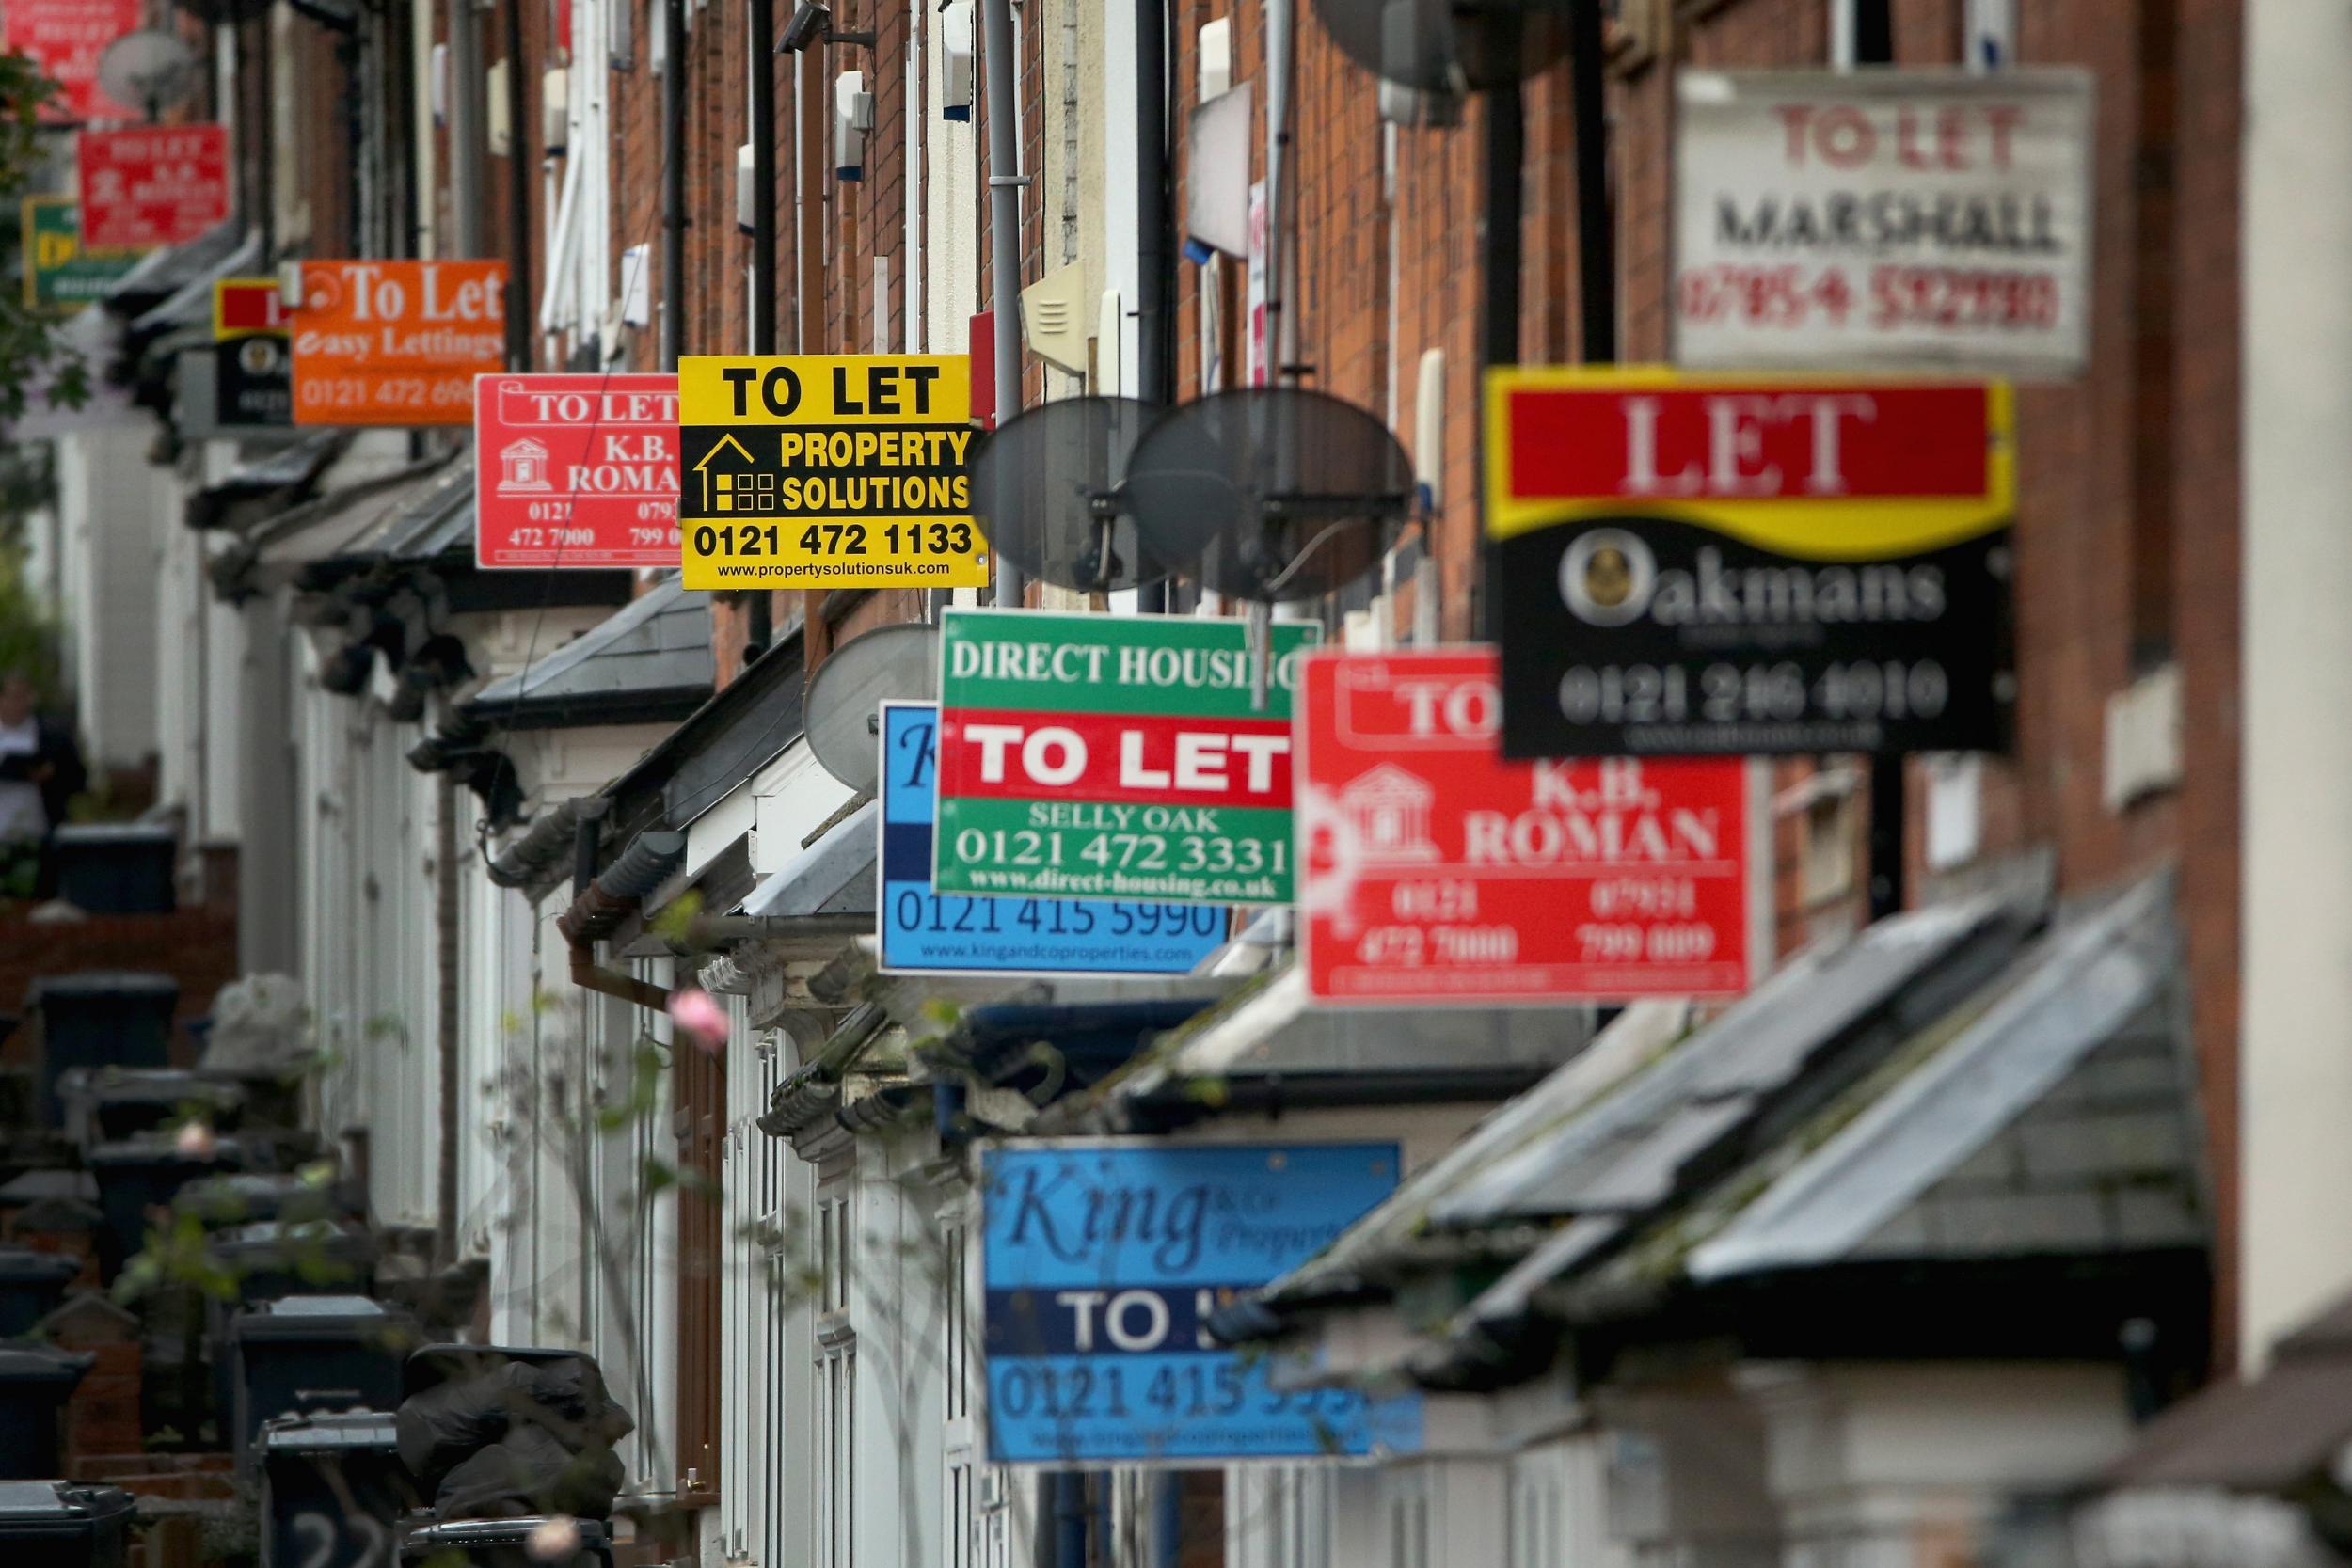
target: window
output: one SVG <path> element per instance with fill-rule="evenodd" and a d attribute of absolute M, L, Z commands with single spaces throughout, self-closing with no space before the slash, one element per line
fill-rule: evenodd
<path fill-rule="evenodd" d="M 1895 60 L 1891 0 L 1831 0 L 1831 66 L 1842 70 L 1860 65 L 1892 64 Z"/>
<path fill-rule="evenodd" d="M 1506 1521 L 1509 1533 L 1505 1561 L 1513 1568 L 1548 1568 L 1570 1559 L 1564 1528 L 1563 1468 L 1552 1449 L 1538 1449 L 1513 1459 L 1509 1475 L 1509 1498 Z"/>
<path fill-rule="evenodd" d="M 1390 1490 L 1385 1520 L 1389 1536 L 1387 1556 L 1390 1568 L 1438 1568 L 1430 1554 L 1428 1471 L 1420 1465 L 1394 1469 L 1382 1478 Z"/>
<path fill-rule="evenodd" d="M 1849 895 L 1856 887 L 1857 869 L 1856 842 L 1862 828 L 1858 781 L 1844 771 L 1817 774 L 1808 783 L 1816 785 L 1801 807 L 1801 888 L 1804 906 L 1808 909 Z"/>

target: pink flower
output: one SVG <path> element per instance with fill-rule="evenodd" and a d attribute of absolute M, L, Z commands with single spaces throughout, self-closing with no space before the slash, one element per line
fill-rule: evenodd
<path fill-rule="evenodd" d="M 181 1156 L 198 1160 L 210 1158 L 216 1151 L 216 1140 L 213 1131 L 207 1124 L 199 1120 L 190 1120 L 180 1127 L 175 1137 L 175 1149 Z"/>
<path fill-rule="evenodd" d="M 581 1533 L 576 1521 L 569 1516 L 556 1515 L 546 1518 L 531 1530 L 526 1539 L 526 1549 L 533 1560 L 568 1563 L 580 1549 Z"/>
<path fill-rule="evenodd" d="M 715 1054 L 725 1045 L 729 1033 L 729 1023 L 724 1007 L 707 992 L 698 989 L 683 988 L 673 992 L 666 1007 L 675 1028 L 706 1053 Z"/>

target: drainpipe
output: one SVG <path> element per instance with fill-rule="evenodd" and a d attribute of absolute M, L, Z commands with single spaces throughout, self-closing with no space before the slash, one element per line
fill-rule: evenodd
<path fill-rule="evenodd" d="M 1010 0 L 981 0 L 988 141 L 987 163 L 990 204 L 992 303 L 993 329 L 996 421 L 1000 426 L 1020 413 L 1022 378 L 1020 321 L 1022 188 L 1028 181 L 1019 171 L 1014 46 Z M 995 604 L 1018 608 L 1024 601 L 1025 584 L 1020 570 L 999 554 L 996 561 Z"/>
<path fill-rule="evenodd" d="M 752 234 L 752 354 L 765 356 L 777 353 L 775 166 L 775 29 L 772 0 L 748 0 L 748 58 L 751 64 L 749 119 L 753 152 Z M 761 594 L 757 601 L 764 606 L 768 595 Z"/>
<path fill-rule="evenodd" d="M 1172 198 L 1169 182 L 1167 64 L 1168 18 L 1165 0 L 1136 0 L 1136 166 L 1138 254 L 1136 395 L 1147 403 L 1165 407 L 1174 402 L 1173 313 L 1168 306 L 1174 293 L 1175 247 L 1172 237 Z M 1145 613 L 1164 612 L 1168 607 L 1169 584 L 1164 579 L 1138 589 L 1137 610 Z"/>
<path fill-rule="evenodd" d="M 531 144 L 526 119 L 526 93 L 524 85 L 522 0 L 507 0 L 504 17 L 507 67 L 506 98 L 509 125 L 508 151 L 509 176 L 508 223 L 512 256 L 509 272 L 508 314 L 510 369 L 527 372 L 532 368 L 534 326 L 530 189 L 525 150 Z"/>
<path fill-rule="evenodd" d="M 1162 1470 L 1152 1474 L 1152 1560 L 1154 1568 L 1179 1568 L 1183 1537 L 1183 1475 L 1179 1471 Z"/>
<path fill-rule="evenodd" d="M 485 85 L 477 0 L 449 0 L 447 16 L 448 133 L 452 228 L 450 251 L 462 258 L 478 258 L 483 252 L 484 160 L 487 148 L 484 122 Z"/>
<path fill-rule="evenodd" d="M 1266 72 L 1267 78 L 1265 166 L 1266 216 L 1265 261 L 1267 281 L 1265 290 L 1267 385 L 1280 386 L 1286 383 L 1286 368 L 1295 356 L 1291 346 L 1288 277 L 1289 253 L 1285 225 L 1289 183 L 1288 156 L 1292 139 L 1290 119 L 1295 87 L 1295 22 L 1294 0 L 1264 0 Z"/>
<path fill-rule="evenodd" d="M 686 190 L 685 0 L 662 0 L 664 59 L 662 92 L 663 132 L 662 198 L 663 205 L 663 296 L 660 338 L 661 369 L 675 372 L 684 345 Z"/>
<path fill-rule="evenodd" d="M 459 787 L 449 773 L 439 775 L 437 840 L 436 853 L 436 948 L 437 964 L 437 1042 L 438 1144 L 437 1168 L 436 1259 L 441 1268 L 453 1267 L 457 1258 L 457 1228 L 461 1054 L 460 1051 L 459 933 L 461 916 L 458 868 L 460 843 L 457 822 Z"/>
<path fill-rule="evenodd" d="M 602 820 L 610 806 L 609 799 L 591 796 L 579 801 L 574 816 L 572 889 L 575 900 L 584 894 L 596 879 Z"/>
<path fill-rule="evenodd" d="M 254 219 L 260 236 L 262 267 L 275 266 L 275 126 L 274 42 L 270 14 L 266 9 L 255 24 L 259 41 L 255 61 L 260 106 L 256 121 L 255 158 L 257 168 L 257 198 Z"/>
<path fill-rule="evenodd" d="M 1056 1513 L 1055 1521 L 1056 1568 L 1088 1568 L 1089 1511 L 1087 1504 L 1087 1479 L 1085 1471 L 1062 1471 L 1055 1474 Z"/>
<path fill-rule="evenodd" d="M 656 830 L 641 833 L 626 851 L 581 890 L 555 924 L 568 946 L 570 979 L 581 989 L 657 1010 L 666 1007 L 669 990 L 596 963 L 594 945 L 642 907 L 644 898 L 684 863 L 687 838 L 682 832 Z"/>

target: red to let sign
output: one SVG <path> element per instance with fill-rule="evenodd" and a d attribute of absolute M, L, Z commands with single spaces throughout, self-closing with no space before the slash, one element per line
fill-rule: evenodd
<path fill-rule="evenodd" d="M 557 568 L 675 567 L 679 558 L 678 380 L 675 374 L 485 374 L 477 379 L 474 402 L 478 482 L 476 557 L 481 567 Z"/>
<path fill-rule="evenodd" d="M 193 240 L 230 217 L 230 196 L 227 131 L 222 125 L 209 124 L 82 132 L 77 140 L 83 243 L 89 246 L 157 246 Z"/>
<path fill-rule="evenodd" d="M 0 11 L 5 20 L 0 47 L 30 57 L 59 89 L 41 108 L 43 121 L 85 121 L 108 119 L 136 119 L 142 109 L 117 103 L 99 87 L 99 62 L 108 44 L 141 26 L 144 8 L 140 0 L 10 0 Z"/>
<path fill-rule="evenodd" d="M 1432 1002 L 1540 1003 L 1661 997 L 1728 998 L 1744 990 L 1749 968 L 1745 764 L 1736 757 L 1507 762 L 1499 750 L 1502 710 L 1498 657 L 1490 647 L 1466 647 L 1376 654 L 1317 653 L 1306 658 L 1297 740 L 1301 938 L 1310 993 L 1319 1001 L 1380 1005 Z"/>

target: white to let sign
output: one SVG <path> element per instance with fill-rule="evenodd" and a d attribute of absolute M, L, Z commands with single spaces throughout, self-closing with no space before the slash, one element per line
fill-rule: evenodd
<path fill-rule="evenodd" d="M 1915 368 L 2056 378 L 2079 372 L 2088 358 L 2091 236 L 2091 77 L 2080 70 L 2049 67 L 1975 75 L 1954 71 L 1684 72 L 1677 81 L 1674 304 L 1675 360 L 1687 367 Z"/>

